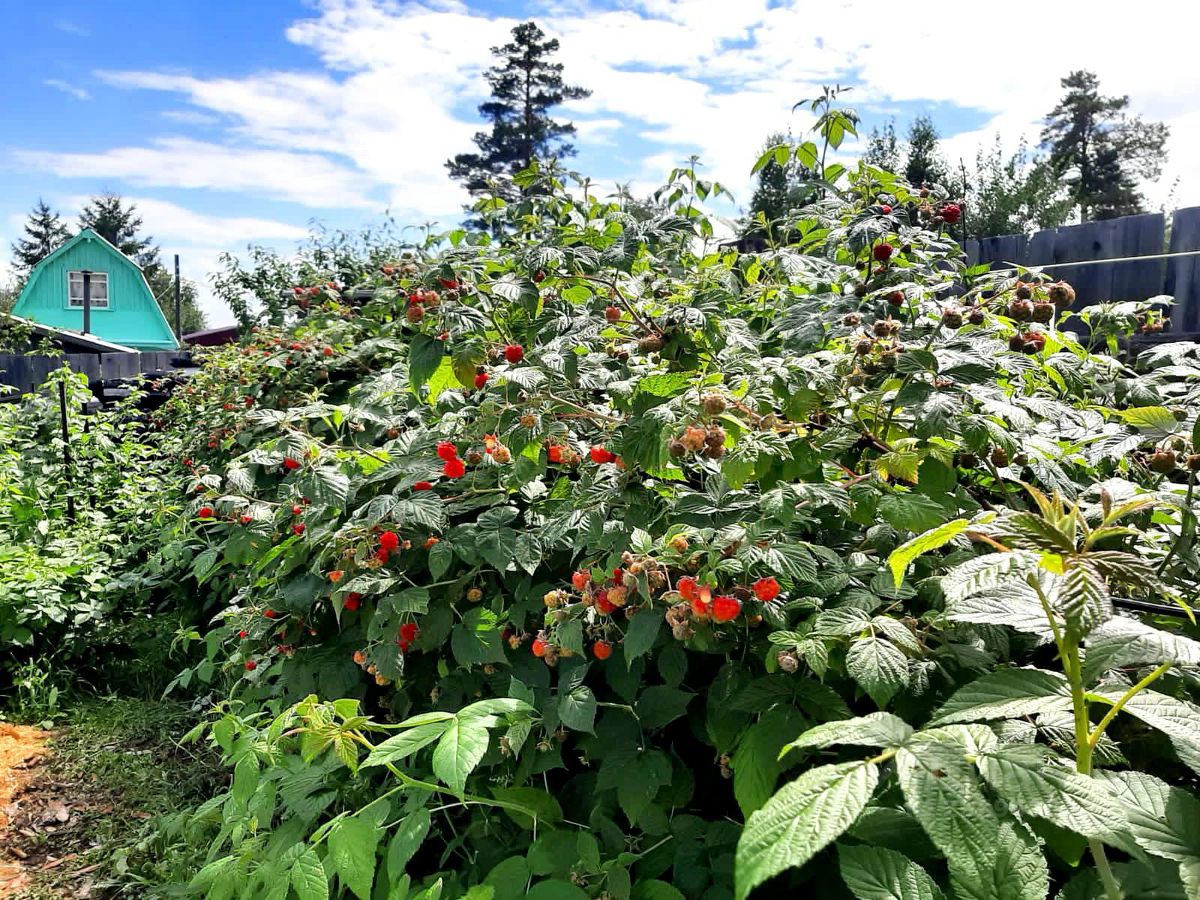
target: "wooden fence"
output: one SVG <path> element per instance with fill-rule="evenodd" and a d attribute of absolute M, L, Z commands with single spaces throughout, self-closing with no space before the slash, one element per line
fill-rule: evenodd
<path fill-rule="evenodd" d="M 191 366 L 190 355 L 184 351 L 163 351 L 135 353 L 85 353 L 48 356 L 0 353 L 0 385 L 13 389 L 7 393 L 0 387 L 0 394 L 8 393 L 15 396 L 32 391 L 47 379 L 49 374 L 67 364 L 73 371 L 85 374 L 94 387 L 102 383 L 134 379 L 140 376 L 153 377 L 172 373 Z"/>
<path fill-rule="evenodd" d="M 1012 235 L 967 241 L 964 247 L 972 263 L 992 263 L 997 269 L 1006 264 L 1049 267 L 1047 273 L 1071 283 L 1077 294 L 1076 308 L 1106 301 L 1141 300 L 1164 294 L 1173 296 L 1177 304 L 1170 310 L 1171 332 L 1179 336 L 1200 333 L 1200 255 L 1140 260 L 1129 259 L 1200 250 L 1200 206 L 1177 210 L 1172 219 L 1169 244 L 1166 238 L 1166 223 L 1163 214 L 1146 214 L 1049 229 L 1029 235 Z M 1114 259 L 1114 263 L 1073 266 L 1060 264 Z"/>

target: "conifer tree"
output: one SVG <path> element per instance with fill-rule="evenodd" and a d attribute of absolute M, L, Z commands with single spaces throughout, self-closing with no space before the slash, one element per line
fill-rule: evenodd
<path fill-rule="evenodd" d="M 12 245 L 13 259 L 13 267 L 19 279 L 26 278 L 35 265 L 55 250 L 70 237 L 69 229 L 58 213 L 52 210 L 44 200 L 40 198 L 28 216 L 24 228 L 24 237 L 20 238 Z"/>
<path fill-rule="evenodd" d="M 556 121 L 548 114 L 551 109 L 566 101 L 587 98 L 591 92 L 580 87 L 564 84 L 562 77 L 563 65 L 549 60 L 559 49 L 559 41 L 547 37 L 534 22 L 526 22 L 512 29 L 513 40 L 491 51 L 501 61 L 488 70 L 486 78 L 491 88 L 492 99 L 478 106 L 480 114 L 491 123 L 491 130 L 478 132 L 473 139 L 479 152 L 459 154 L 446 163 L 452 178 L 461 180 L 472 194 L 485 188 L 490 176 L 515 173 L 528 166 L 534 159 L 562 158 L 574 155 L 574 148 L 567 140 L 577 132 L 573 123 Z"/>
<path fill-rule="evenodd" d="M 1104 96 L 1099 93 L 1098 77 L 1093 73 L 1078 69 L 1061 80 L 1065 95 L 1047 117 L 1041 138 L 1057 174 L 1066 181 L 1082 221 L 1111 218 L 1139 213 L 1144 210 L 1144 200 L 1138 187 L 1139 180 L 1155 180 L 1161 173 L 1168 127 L 1161 123 L 1145 122 L 1138 116 L 1129 116 L 1129 96 Z"/>

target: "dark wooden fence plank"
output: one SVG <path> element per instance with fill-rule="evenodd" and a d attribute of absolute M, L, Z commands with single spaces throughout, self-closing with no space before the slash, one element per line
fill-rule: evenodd
<path fill-rule="evenodd" d="M 1190 332 L 1200 330 L 1200 255 L 1168 260 L 1166 283 L 1164 293 L 1174 296 L 1177 305 L 1171 313 L 1172 322 L 1171 331 Z M 1200 251 L 1200 207 L 1176 210 L 1173 220 L 1169 252 Z"/>
<path fill-rule="evenodd" d="M 1164 260 L 1147 260 L 1143 262 L 1120 263 L 1112 266 L 1112 293 L 1110 299 L 1119 301 L 1145 299 L 1160 294 L 1164 281 L 1165 269 Z M 1160 213 L 1125 217 L 1114 222 L 1120 225 L 1116 249 L 1118 257 L 1149 256 L 1164 253 L 1165 217 Z"/>

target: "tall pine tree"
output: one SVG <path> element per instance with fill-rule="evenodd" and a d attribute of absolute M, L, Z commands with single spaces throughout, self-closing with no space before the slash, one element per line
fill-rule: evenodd
<path fill-rule="evenodd" d="M 558 122 L 550 117 L 549 110 L 565 101 L 590 97 L 590 90 L 564 84 L 562 78 L 563 64 L 550 62 L 549 58 L 559 50 L 559 41 L 547 38 L 534 22 L 526 22 L 512 29 L 512 42 L 491 50 L 502 62 L 487 70 L 486 78 L 491 88 L 492 99 L 478 107 L 480 114 L 491 123 L 491 130 L 478 132 L 473 139 L 480 152 L 459 154 L 446 163 L 452 178 L 462 181 L 473 194 L 486 188 L 490 176 L 515 173 L 528 166 L 534 159 L 561 158 L 573 155 L 574 149 L 567 139 L 576 133 L 575 126 L 569 122 Z"/>
<path fill-rule="evenodd" d="M 907 149 L 904 176 L 910 183 L 917 186 L 924 184 L 938 184 L 945 185 L 948 179 L 947 167 L 941 155 L 939 147 L 940 136 L 930 116 L 918 116 L 911 123 L 907 140 Z"/>
<path fill-rule="evenodd" d="M 1098 79 L 1094 73 L 1078 69 L 1061 80 L 1065 95 L 1047 117 L 1041 138 L 1056 172 L 1067 184 L 1082 221 L 1119 217 L 1144 211 L 1144 200 L 1138 188 L 1139 180 L 1154 180 L 1161 174 L 1165 145 L 1169 132 L 1165 124 L 1145 121 L 1128 113 L 1129 99 L 1126 95 L 1107 97 L 1100 94 Z"/>
<path fill-rule="evenodd" d="M 91 229 L 131 258 L 144 268 L 158 264 L 159 249 L 153 244 L 153 237 L 140 235 L 144 223 L 132 202 L 126 204 L 122 197 L 113 193 L 105 193 L 93 197 L 81 210 L 78 227 Z"/>
<path fill-rule="evenodd" d="M 55 250 L 70 237 L 70 231 L 57 212 L 53 211 L 40 197 L 38 202 L 28 216 L 24 228 L 25 237 L 19 239 L 12 245 L 13 259 L 13 267 L 22 282 L 29 274 L 35 265 Z"/>

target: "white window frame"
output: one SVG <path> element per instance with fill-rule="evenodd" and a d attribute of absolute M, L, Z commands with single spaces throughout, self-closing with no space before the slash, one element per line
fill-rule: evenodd
<path fill-rule="evenodd" d="M 92 271 L 90 282 L 90 307 L 94 310 L 98 309 L 106 310 L 111 308 L 109 289 L 108 272 Z M 67 272 L 67 308 L 83 310 L 82 290 L 82 270 L 76 270 Z M 81 285 L 80 295 L 77 301 L 72 297 L 71 287 L 74 281 Z M 96 290 L 99 284 L 103 286 L 103 297 L 98 297 Z"/>

